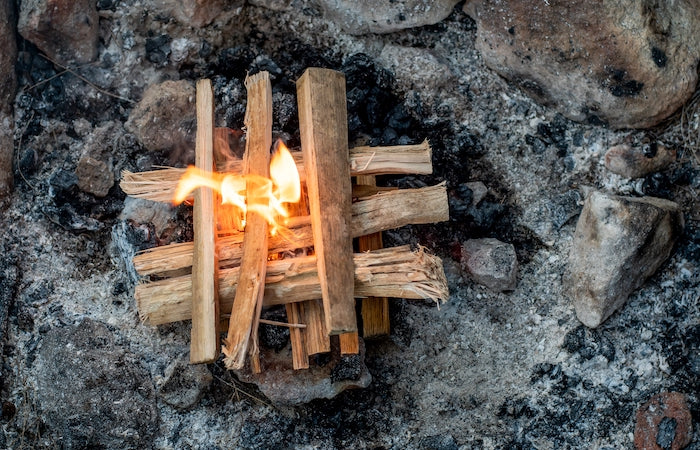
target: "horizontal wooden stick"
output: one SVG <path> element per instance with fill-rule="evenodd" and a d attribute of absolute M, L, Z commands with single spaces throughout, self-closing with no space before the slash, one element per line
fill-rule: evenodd
<path fill-rule="evenodd" d="M 436 185 L 422 188 L 385 191 L 369 197 L 360 199 L 351 206 L 353 214 L 351 232 L 353 237 L 357 237 L 396 228 L 410 224 L 421 224 L 445 221 L 450 218 L 445 183 Z M 133 260 L 136 272 L 143 276 L 152 275 L 173 276 L 184 275 L 183 271 L 192 266 L 193 243 L 187 242 L 167 245 L 147 250 L 137 255 Z M 313 242 L 309 216 L 293 218 L 290 227 L 269 238 L 269 253 L 274 254 L 301 248 L 312 246 Z M 219 238 L 218 243 L 219 267 L 231 267 L 239 264 L 242 253 L 242 245 L 243 233 L 236 233 Z"/>
<path fill-rule="evenodd" d="M 360 298 L 369 296 L 419 299 L 446 300 L 449 294 L 441 260 L 437 257 L 426 253 L 421 249 L 413 251 L 407 246 L 354 254 L 354 296 Z M 268 261 L 264 302 L 265 306 L 279 305 L 320 298 L 321 292 L 315 257 L 309 256 L 272 261 Z M 137 285 L 134 294 L 141 319 L 155 325 L 191 319 L 191 275 Z M 219 271 L 219 296 L 222 310 L 231 309 L 240 273 L 238 267 Z"/>
<path fill-rule="evenodd" d="M 382 147 L 358 147 L 350 149 L 350 170 L 352 176 L 376 174 L 432 174 L 431 149 L 427 140 L 420 144 Z M 167 203 L 172 202 L 176 188 L 180 178 L 184 173 L 186 169 L 182 168 L 166 168 L 157 170 L 134 173 L 126 170 L 122 172 L 122 179 L 119 185 L 126 194 L 136 198 L 142 198 Z M 292 152 L 301 178 L 305 180 L 305 171 L 302 161 L 301 152 Z M 242 161 L 229 162 L 228 170 L 233 173 L 242 173 Z"/>

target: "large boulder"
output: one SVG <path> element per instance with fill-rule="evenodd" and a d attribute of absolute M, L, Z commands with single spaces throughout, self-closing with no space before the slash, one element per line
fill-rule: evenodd
<path fill-rule="evenodd" d="M 554 107 L 566 116 L 574 120 L 608 124 L 616 128 L 643 128 L 655 125 L 677 110 L 694 92 L 697 82 L 697 69 L 700 53 L 700 10 L 696 1 L 650 2 L 603 0 L 592 5 L 586 2 L 572 2 L 561 0 L 474 0 L 465 4 L 465 11 L 475 19 L 477 26 L 477 45 L 487 65 L 528 92 L 539 101 Z"/>
<path fill-rule="evenodd" d="M 637 198 L 616 196 L 595 191 L 586 198 L 576 229 L 564 281 L 567 289 L 574 302 L 577 316 L 584 325 L 594 328 L 598 326 L 624 304 L 629 295 L 643 284 L 669 256 L 673 246 L 683 230 L 684 218 L 679 205 L 668 200 L 651 197 Z"/>

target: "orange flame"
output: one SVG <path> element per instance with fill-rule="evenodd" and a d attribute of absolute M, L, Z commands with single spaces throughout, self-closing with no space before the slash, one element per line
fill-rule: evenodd
<path fill-rule="evenodd" d="M 271 227 L 271 233 L 274 234 L 281 225 L 277 219 L 278 217 L 287 218 L 289 213 L 283 204 L 299 202 L 301 194 L 301 185 L 299 175 L 293 157 L 285 145 L 279 141 L 278 147 L 270 162 L 270 179 L 255 175 L 239 175 L 228 173 L 207 172 L 190 165 L 180 179 L 173 198 L 174 204 L 179 204 L 186 200 L 193 191 L 200 187 L 208 187 L 219 193 L 222 205 L 231 205 L 233 212 L 239 216 L 234 219 L 234 223 L 238 223 L 241 227 L 245 227 L 245 216 L 248 211 L 253 211 L 263 216 Z"/>

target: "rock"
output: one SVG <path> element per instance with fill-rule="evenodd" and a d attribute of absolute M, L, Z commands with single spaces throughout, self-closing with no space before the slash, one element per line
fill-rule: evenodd
<path fill-rule="evenodd" d="M 18 31 L 26 39 L 34 44 L 43 52 L 51 58 L 62 64 L 85 63 L 95 60 L 97 56 L 99 39 L 99 28 L 98 15 L 95 1 L 85 0 L 26 0 L 21 2 L 18 25 Z"/>
<path fill-rule="evenodd" d="M 97 160 L 88 156 L 84 156 L 79 161 L 76 170 L 76 175 L 78 179 L 77 184 L 82 191 L 95 195 L 97 197 L 105 197 L 114 183 L 114 175 L 111 169 L 106 163 Z"/>
<path fill-rule="evenodd" d="M 636 449 L 643 450 L 680 450 L 687 446 L 691 441 L 693 433 L 692 428 L 692 416 L 684 394 L 677 392 L 663 392 L 653 396 L 650 400 L 639 408 L 636 415 L 636 422 L 634 434 L 634 444 Z"/>
<path fill-rule="evenodd" d="M 115 342 L 115 336 L 105 325 L 86 318 L 79 324 L 50 329 L 41 339 L 41 346 L 33 367 L 36 374 L 36 397 L 48 429 L 61 437 L 62 448 L 141 448 L 144 442 L 149 442 L 158 430 L 158 416 L 155 391 L 149 373 L 136 356 Z"/>
<path fill-rule="evenodd" d="M 494 291 L 507 291 L 516 288 L 518 264 L 514 246 L 491 238 L 467 240 L 461 247 L 461 266 L 474 281 L 485 286 Z"/>
<path fill-rule="evenodd" d="M 605 167 L 612 172 L 627 178 L 639 178 L 666 168 L 676 160 L 676 151 L 654 142 L 643 147 L 637 146 L 633 147 L 628 144 L 622 144 L 611 147 L 605 154 Z"/>
<path fill-rule="evenodd" d="M 13 136 L 14 132 L 13 106 L 16 90 L 16 79 L 15 64 L 17 57 L 17 51 L 15 33 L 14 2 L 10 0 L 0 0 L 0 47 L 2 51 L 0 55 L 0 200 L 8 196 L 13 188 L 13 181 L 12 164 L 14 144 Z"/>
<path fill-rule="evenodd" d="M 597 327 L 624 304 L 629 294 L 642 285 L 670 255 L 673 245 L 683 231 L 684 219 L 680 206 L 668 200 L 653 197 L 635 198 L 617 196 L 594 191 L 586 199 L 578 221 L 569 258 L 567 271 L 564 278 L 565 288 L 573 300 L 577 316 L 581 322 L 590 327 Z"/>
<path fill-rule="evenodd" d="M 584 3 L 534 0 L 473 0 L 465 5 L 465 10 L 477 23 L 477 47 L 487 65 L 528 92 L 539 101 L 552 106 L 570 119 L 598 124 L 606 123 L 615 128 L 645 128 L 657 124 L 680 107 L 694 92 L 697 82 L 697 68 L 700 55 L 700 34 L 693 32 L 700 27 L 700 10 L 693 0 L 684 0 L 674 3 L 660 2 L 647 5 L 633 0 L 597 2 L 595 9 Z"/>
<path fill-rule="evenodd" d="M 176 209 L 167 203 L 151 201 L 127 196 L 124 202 L 124 206 L 119 218 L 121 220 L 127 220 L 137 224 L 153 224 L 155 233 L 159 237 L 170 226 L 176 221 Z"/>
<path fill-rule="evenodd" d="M 389 44 L 384 46 L 377 61 L 394 74 L 397 87 L 404 92 L 415 91 L 426 94 L 431 91 L 430 97 L 434 97 L 434 92 L 453 85 L 456 78 L 447 65 L 441 61 L 428 49 L 418 48 Z M 408 66 L 412 70 L 405 70 Z"/>
<path fill-rule="evenodd" d="M 181 358 L 173 361 L 166 369 L 163 377 L 158 384 L 157 391 L 159 396 L 168 404 L 176 408 L 183 410 L 191 408 L 200 400 L 211 384 L 213 377 L 206 365 L 199 364 L 195 365 L 189 364 L 187 360 Z"/>
<path fill-rule="evenodd" d="M 315 399 L 331 399 L 347 389 L 364 388 L 370 384 L 372 378 L 364 362 L 365 354 L 364 341 L 360 339 L 360 354 L 340 357 L 338 349 L 334 349 L 330 361 L 322 365 L 311 363 L 309 369 L 303 370 L 294 370 L 292 364 L 291 347 L 287 346 L 285 350 L 279 352 L 273 351 L 264 351 L 261 357 L 263 371 L 259 374 L 253 374 L 247 370 L 235 371 L 240 381 L 256 384 L 262 393 L 273 403 L 279 405 L 298 405 L 310 402 Z"/>
<path fill-rule="evenodd" d="M 358 35 L 370 33 L 389 33 L 409 28 L 431 25 L 441 21 L 449 15 L 458 0 L 383 0 L 379 1 L 367 0 L 356 1 L 346 0 L 320 0 L 318 4 L 323 13 L 323 17 L 335 23 L 347 33 Z M 266 3 L 279 4 L 278 0 L 267 1 L 257 3 Z"/>
<path fill-rule="evenodd" d="M 133 133 L 145 148 L 152 151 L 169 150 L 181 150 L 185 148 L 194 148 L 194 133 L 196 122 L 195 99 L 195 89 L 189 82 L 182 80 L 180 81 L 166 81 L 162 83 L 149 86 L 144 93 L 143 98 L 131 112 L 125 127 L 129 132 Z"/>

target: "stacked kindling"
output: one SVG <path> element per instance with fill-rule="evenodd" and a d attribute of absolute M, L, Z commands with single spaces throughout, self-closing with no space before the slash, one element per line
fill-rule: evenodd
<path fill-rule="evenodd" d="M 204 186 L 194 190 L 194 242 L 172 244 L 151 249 L 137 255 L 132 262 L 141 276 L 158 278 L 138 285 L 134 291 L 141 319 L 154 325 L 192 319 L 191 363 L 213 362 L 219 355 L 221 325 L 228 317 L 228 331 L 222 349 L 227 367 L 240 370 L 248 360 L 253 373 L 262 370 L 257 344 L 257 329 L 262 308 L 285 304 L 288 323 L 274 323 L 289 327 L 294 369 L 309 368 L 309 356 L 330 351 L 330 335 L 338 335 L 342 355 L 359 352 L 357 318 L 355 314 L 355 299 L 361 298 L 362 334 L 367 338 L 389 333 L 388 298 L 447 300 L 448 292 L 441 260 L 421 249 L 413 250 L 406 246 L 382 249 L 381 232 L 410 224 L 424 224 L 448 220 L 448 205 L 445 184 L 415 189 L 377 188 L 374 176 L 384 174 L 431 174 L 431 152 L 428 143 L 388 147 L 359 147 L 348 149 L 345 82 L 343 74 L 327 69 L 309 68 L 297 82 L 302 151 L 293 153 L 302 184 L 302 200 L 289 208 L 291 213 L 284 232 L 270 235 L 266 220 L 254 211 L 247 211 L 244 231 L 222 231 L 217 211 L 217 195 Z M 272 134 L 271 88 L 268 73 L 262 72 L 247 78 L 246 149 L 242 163 L 227 163 L 228 173 L 267 176 Z M 121 187 L 128 195 L 170 203 L 184 169 L 165 169 L 147 172 L 123 174 Z M 196 165 L 204 171 L 216 170 L 213 155 L 213 97 L 208 79 L 197 83 L 197 132 Z M 357 238 L 358 253 L 353 253 L 353 238 Z"/>

